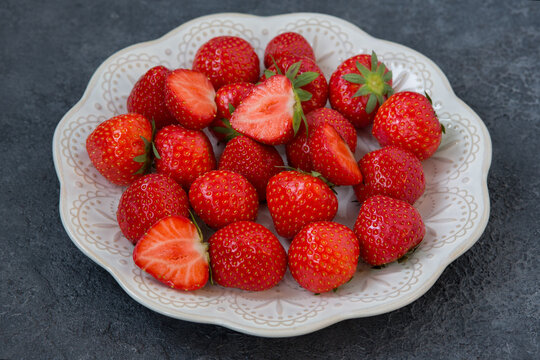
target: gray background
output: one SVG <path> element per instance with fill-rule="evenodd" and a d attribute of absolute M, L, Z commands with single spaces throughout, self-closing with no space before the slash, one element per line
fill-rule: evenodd
<path fill-rule="evenodd" d="M 532 359 L 539 350 L 539 225 L 540 79 L 540 4 L 536 2 L 495 2 L 381 1 L 357 2 L 332 0 L 325 4 L 312 1 L 272 1 L 249 7 L 244 1 L 210 0 L 193 2 L 169 1 L 0 1 L 0 9 L 0 152 L 2 156 L 0 199 L 0 271 L 0 358 L 190 358 L 335 358 L 401 359 L 405 358 L 496 359 Z M 79 252 L 64 231 L 58 215 L 59 184 L 53 166 L 51 150 L 52 135 L 59 120 L 79 100 L 93 72 L 107 57 L 128 45 L 157 38 L 191 18 L 218 12 L 244 12 L 259 15 L 271 15 L 298 11 L 321 12 L 344 18 L 374 36 L 403 44 L 425 54 L 443 69 L 458 96 L 471 106 L 486 123 L 493 142 L 493 160 L 489 176 L 491 215 L 486 231 L 472 249 L 451 264 L 427 294 L 405 308 L 379 316 L 344 321 L 314 333 L 294 338 L 270 339 L 248 336 L 217 326 L 178 321 L 153 312 L 130 299 L 108 273 Z"/>

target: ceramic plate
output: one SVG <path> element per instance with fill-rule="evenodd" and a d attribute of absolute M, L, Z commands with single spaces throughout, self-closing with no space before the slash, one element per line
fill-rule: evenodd
<path fill-rule="evenodd" d="M 134 45 L 112 55 L 95 72 L 82 98 L 63 118 L 58 125 L 53 140 L 54 160 L 61 186 L 60 199 L 60 215 L 67 233 L 81 251 L 109 272 L 132 298 L 150 309 L 175 318 L 196 322 L 217 324 L 242 332 L 260 336 L 283 337 L 309 333 L 344 319 L 376 315 L 403 307 L 418 298 L 430 288 L 448 264 L 462 254 L 476 242 L 486 226 L 489 213 L 489 199 L 486 180 L 491 158 L 491 142 L 487 129 L 479 117 L 462 101 L 455 96 L 445 76 L 433 62 L 421 54 L 401 45 L 374 38 L 346 21 L 326 15 L 310 13 L 297 13 L 270 17 L 258 17 L 240 14 L 217 14 L 195 19 L 179 27 L 157 40 Z M 149 68 L 159 64 L 172 68 L 185 67 L 190 68 L 197 48 L 211 38 L 220 35 L 239 36 L 249 41 L 262 59 L 265 46 L 272 37 L 286 31 L 300 32 L 313 45 L 318 63 L 328 79 L 340 62 L 354 55 L 375 50 L 379 57 L 393 72 L 393 81 L 396 91 L 410 90 L 430 95 L 446 133 L 436 154 L 423 163 L 427 186 L 425 193 L 415 204 L 426 224 L 426 235 L 418 250 L 409 260 L 377 270 L 361 264 L 352 280 L 337 291 L 316 296 L 298 286 L 288 272 L 282 282 L 270 291 L 248 292 L 211 285 L 195 292 L 183 292 L 171 289 L 158 282 L 135 266 L 131 256 L 133 247 L 122 235 L 115 220 L 116 208 L 123 189 L 110 184 L 92 167 L 85 149 L 85 139 L 99 123 L 113 116 L 126 112 L 126 99 L 135 81 Z M 352 228 L 359 210 L 351 186 L 338 191 L 340 205 L 336 220 Z M 367 131 L 360 131 L 356 159 L 379 146 Z M 261 206 L 258 221 L 273 230 L 272 222 L 267 209 Z M 222 149 L 214 143 L 218 156 Z"/>

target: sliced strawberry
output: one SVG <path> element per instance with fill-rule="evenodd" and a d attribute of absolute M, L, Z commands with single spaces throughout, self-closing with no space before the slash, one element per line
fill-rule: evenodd
<path fill-rule="evenodd" d="M 300 125 L 301 117 L 301 106 L 297 100 L 290 80 L 286 77 L 282 75 L 276 75 L 271 77 L 255 88 L 251 92 L 243 101 L 234 112 L 231 118 L 230 123 L 235 130 L 262 143 L 271 145 L 282 144 L 291 140 L 298 129 Z"/>
<path fill-rule="evenodd" d="M 197 228 L 191 221 L 182 216 L 173 215 L 162 219 L 152 226 L 136 245 L 133 254 L 135 264 L 161 282 L 173 288 L 184 290 L 195 290 L 204 286 L 209 278 L 209 259 L 207 251 L 207 245 L 203 243 Z"/>
<path fill-rule="evenodd" d="M 310 155 L 314 169 L 322 174 L 328 180 L 336 185 L 356 185 L 362 181 L 362 176 L 357 163 L 349 147 L 334 128 L 329 123 L 325 123 L 315 128 L 309 140 Z"/>
<path fill-rule="evenodd" d="M 197 130 L 201 129 L 209 125 L 216 116 L 217 108 L 215 101 L 215 97 L 216 93 L 212 84 L 204 74 L 196 71 L 185 69 L 178 69 L 171 72 L 167 77 L 165 87 L 165 96 L 167 107 L 181 125 L 188 129 Z"/>

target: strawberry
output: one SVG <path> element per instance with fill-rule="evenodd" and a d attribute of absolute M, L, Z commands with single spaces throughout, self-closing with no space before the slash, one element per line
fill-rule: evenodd
<path fill-rule="evenodd" d="M 146 175 L 136 180 L 126 189 L 122 195 L 118 206 L 117 215 L 117 220 L 120 228 L 125 237 L 135 245 L 140 237 L 155 223 L 162 218 L 168 215 L 181 215 L 187 217 L 189 216 L 189 204 L 187 195 L 180 185 L 166 175 L 154 173 Z"/>
<path fill-rule="evenodd" d="M 216 119 L 210 124 L 210 130 L 219 141 L 228 141 L 234 133 L 238 134 L 231 128 L 229 120 L 230 120 L 232 114 L 241 102 L 251 91 L 255 86 L 254 84 L 245 82 L 239 82 L 226 85 L 220 88 L 216 93 L 217 115 Z"/>
<path fill-rule="evenodd" d="M 227 84 L 239 82 L 247 82 L 256 83 L 259 77 L 260 69 L 259 59 L 250 43 L 241 38 L 233 36 L 219 36 L 211 39 L 200 47 L 197 52 L 194 59 L 192 69 L 205 74 L 210 80 L 216 90 Z"/>
<path fill-rule="evenodd" d="M 142 115 L 134 113 L 130 113 L 113 117 L 101 123 L 97 127 L 88 137 L 86 141 L 86 148 L 90 159 L 95 168 L 109 181 L 117 185 L 126 186 L 144 174 L 152 161 L 150 156 L 152 136 L 153 130 L 150 122 Z"/>
<path fill-rule="evenodd" d="M 188 129 L 197 130 L 201 129 L 209 125 L 216 116 L 217 108 L 215 101 L 215 91 L 211 83 L 205 75 L 196 71 L 185 69 L 176 69 L 167 76 L 165 84 L 165 98 L 167 107 L 171 113 L 181 125 Z"/>
<path fill-rule="evenodd" d="M 157 172 L 165 174 L 171 177 L 186 189 L 190 187 L 192 182 L 200 175 L 216 168 L 216 161 L 212 146 L 208 138 L 202 131 L 196 130 L 189 130 L 177 125 L 169 125 L 158 132 L 155 139 L 155 145 L 160 157 L 155 162 Z"/>
<path fill-rule="evenodd" d="M 221 170 L 227 170 L 235 172 L 245 177 L 255 188 L 258 194 L 259 201 L 264 201 L 266 198 L 266 186 L 271 177 L 278 173 L 284 165 L 283 160 L 276 149 L 271 146 L 260 144 L 250 138 L 243 136 L 237 136 L 228 142 L 220 158 L 218 168 Z"/>
<path fill-rule="evenodd" d="M 186 217 L 175 215 L 171 215 L 160 220 L 151 227 L 148 231 L 137 243 L 133 252 L 133 260 L 137 266 L 151 275 L 156 279 L 170 287 L 182 290 L 195 290 L 203 287 L 209 279 L 209 263 L 207 249 L 207 244 L 202 242 L 202 237 L 196 226 Z"/>
<path fill-rule="evenodd" d="M 294 237 L 288 251 L 288 264 L 292 277 L 304 288 L 315 293 L 322 293 L 335 289 L 350 280 L 356 271 L 359 255 L 359 243 L 353 231 L 341 224 L 327 221 L 309 223 Z"/>
<path fill-rule="evenodd" d="M 336 185 L 356 185 L 362 181 L 362 175 L 355 159 L 349 147 L 335 129 L 328 123 L 324 123 L 314 129 L 308 141 L 310 156 L 314 170 L 320 173 L 329 181 Z"/>
<path fill-rule="evenodd" d="M 412 205 L 423 193 L 425 189 L 425 181 L 424 174 L 421 162 L 409 151 L 393 146 L 386 147 L 366 154 L 358 163 L 363 176 L 363 182 L 353 187 L 359 202 L 363 202 L 369 197 L 380 194 L 406 201 Z"/>
<path fill-rule="evenodd" d="M 155 122 L 156 129 L 160 129 L 165 126 L 176 123 L 176 119 L 171 114 L 167 108 L 165 100 L 165 82 L 170 70 L 163 66 L 155 66 L 140 77 L 132 89 L 127 101 L 127 110 L 131 113 L 138 113 L 143 115 L 148 119 Z"/>
<path fill-rule="evenodd" d="M 336 196 L 331 189 L 321 178 L 308 174 L 295 171 L 285 171 L 279 173 L 270 179 L 267 186 L 267 190 L 266 194 L 268 207 L 276 230 L 279 235 L 286 238 L 292 238 L 302 227 L 311 222 L 316 221 L 331 220 L 335 217 L 338 207 L 338 201 Z"/>
<path fill-rule="evenodd" d="M 197 178 L 190 187 L 189 194 L 189 201 L 198 216 L 209 226 L 215 229 L 221 228 L 229 224 L 237 221 L 248 220 L 253 221 L 256 219 L 258 210 L 258 197 L 255 188 L 241 175 L 230 171 L 222 170 L 215 170 L 206 173 Z"/>
<path fill-rule="evenodd" d="M 376 266 L 392 262 L 402 257 L 421 242 L 425 234 L 425 227 L 421 217 L 417 210 L 407 202 L 381 195 L 377 195 L 369 198 L 363 203 L 354 227 L 354 231 L 360 242 L 360 256 L 367 263 Z"/>
<path fill-rule="evenodd" d="M 394 94 L 381 106 L 375 118 L 372 133 L 381 146 L 392 145 L 401 147 L 410 151 L 418 157 L 421 161 L 431 157 L 438 147 L 441 141 L 442 133 L 444 129 L 440 123 L 428 97 L 414 92 L 407 91 Z"/>
<path fill-rule="evenodd" d="M 331 76 L 329 86 L 329 98 L 331 106 L 345 116 L 356 128 L 365 127 L 371 124 L 378 108 L 385 100 L 389 96 L 393 94 L 392 83 L 392 72 L 387 69 L 385 65 L 377 60 L 376 54 L 372 51 L 372 55 L 356 55 L 344 61 Z"/>
<path fill-rule="evenodd" d="M 356 131 L 350 122 L 337 111 L 329 108 L 320 108 L 310 112 L 306 116 L 309 129 L 313 129 L 326 122 L 333 126 L 334 128 L 345 141 L 353 154 L 356 148 L 357 140 Z M 310 172 L 313 168 L 311 161 L 307 134 L 304 126 L 301 126 L 300 130 L 294 139 L 286 145 L 286 153 L 289 166 Z"/>
<path fill-rule="evenodd" d="M 284 56 L 288 56 L 290 55 L 306 57 L 314 61 L 316 60 L 313 49 L 307 40 L 300 34 L 293 32 L 287 32 L 276 36 L 266 45 L 264 56 L 264 64 L 267 69 L 273 64 L 273 59 L 277 61 Z"/>
<path fill-rule="evenodd" d="M 321 70 L 314 61 L 308 58 L 292 55 L 288 55 L 280 58 L 271 66 L 265 71 L 260 81 L 263 81 L 267 78 L 276 74 L 285 74 L 292 83 L 296 93 L 301 101 L 303 110 L 306 114 L 315 109 L 325 106 L 328 98 L 328 83 Z"/>
<path fill-rule="evenodd" d="M 282 280 L 287 268 L 287 256 L 285 250 L 275 235 L 265 227 L 257 223 L 249 221 L 240 221 L 228 225 L 214 233 L 209 240 L 209 251 L 212 268 L 212 279 L 218 284 L 225 287 L 229 287 L 252 291 L 260 291 L 270 289 Z"/>
<path fill-rule="evenodd" d="M 301 107 L 293 90 L 293 86 L 289 79 L 282 75 L 275 75 L 255 87 L 245 99 L 241 103 L 232 115 L 230 122 L 231 126 L 237 131 L 259 142 L 270 145 L 282 144 L 290 141 L 298 130 L 303 115 Z"/>

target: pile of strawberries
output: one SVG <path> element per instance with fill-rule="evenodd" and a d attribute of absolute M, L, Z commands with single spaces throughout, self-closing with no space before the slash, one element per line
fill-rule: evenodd
<path fill-rule="evenodd" d="M 284 33 L 269 41 L 264 54 L 265 69 L 261 74 L 258 56 L 248 42 L 238 37 L 224 36 L 213 38 L 198 49 L 191 69 L 170 70 L 162 66 L 151 68 L 135 84 L 127 101 L 128 113 L 104 121 L 87 138 L 86 147 L 93 165 L 109 182 L 127 187 L 118 204 L 117 219 L 122 232 L 134 245 L 133 258 L 136 265 L 162 282 L 176 289 L 192 290 L 204 287 L 210 277 L 219 285 L 254 291 L 269 289 L 281 281 L 287 269 L 301 286 L 315 293 L 332 290 L 350 280 L 360 259 L 376 267 L 402 258 L 422 241 L 426 230 L 421 217 L 412 205 L 424 192 L 425 182 L 421 161 L 430 157 L 440 145 L 442 128 L 427 96 L 411 92 L 392 93 L 392 74 L 374 53 L 357 55 L 345 60 L 327 80 L 318 66 L 311 45 L 298 33 Z M 353 186 L 361 207 L 353 230 L 333 221 L 339 207 L 334 186 Z M 364 155 L 358 163 L 354 157 L 357 138 L 356 129 L 373 125 L 372 133 L 383 148 Z M 256 222 L 260 203 L 266 202 L 278 235 L 291 240 L 288 253 L 273 232 Z M 218 140 L 227 143 L 218 162 L 210 141 L 203 129 L 207 128 Z M 194 214 L 216 232 L 204 242 Z M 288 167 L 276 149 L 275 145 L 284 145 Z"/>

